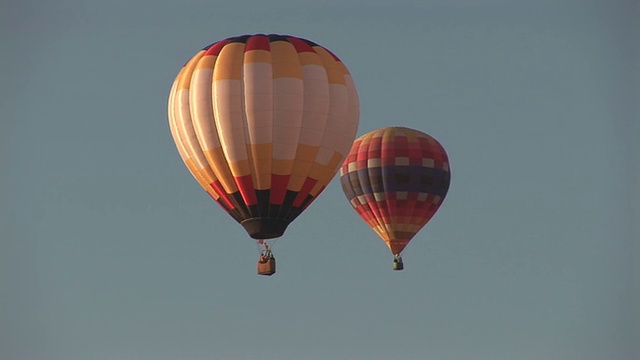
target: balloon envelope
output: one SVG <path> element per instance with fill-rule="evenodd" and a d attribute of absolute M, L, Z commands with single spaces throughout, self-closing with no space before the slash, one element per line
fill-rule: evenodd
<path fill-rule="evenodd" d="M 442 203 L 449 189 L 450 179 L 449 161 L 446 152 L 439 142 L 429 135 L 416 130 L 402 127 L 388 127 L 370 132 L 356 139 L 341 169 L 341 182 L 344 193 L 355 210 L 363 219 L 385 242 L 393 254 L 400 254 L 417 232 L 431 219 Z"/>
<path fill-rule="evenodd" d="M 170 129 L 179 153 L 190 172 L 209 195 L 256 239 L 267 239 L 281 236 L 287 227 L 321 192 L 336 173 L 355 138 L 359 116 L 359 104 L 356 89 L 348 70 L 338 58 L 325 48 L 311 41 L 287 35 L 265 35 L 259 34 L 234 37 L 213 43 L 197 53 L 186 63 L 177 76 L 169 95 L 168 110 Z"/>

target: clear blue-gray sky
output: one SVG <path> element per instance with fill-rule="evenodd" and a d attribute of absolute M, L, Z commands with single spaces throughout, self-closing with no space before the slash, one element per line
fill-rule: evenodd
<path fill-rule="evenodd" d="M 4 360 L 193 360 L 238 359 L 631 360 L 640 358 L 639 234 L 639 152 L 640 9 L 637 1 L 508 0 L 318 1 L 21 0 L 0 2 L 0 358 Z M 200 188 L 182 164 L 169 133 L 166 111 L 168 91 L 181 65 L 200 48 L 224 37 L 254 33 L 286 33 L 314 40 L 335 52 L 351 70 L 361 98 L 360 134 L 385 126 L 403 125 L 434 135 L 448 150 L 453 174 L 451 190 L 441 209 L 405 251 L 406 271 L 393 272 L 390 252 L 349 206 L 336 179 L 276 244 L 278 273 L 269 279 L 255 275 L 256 245 Z"/>

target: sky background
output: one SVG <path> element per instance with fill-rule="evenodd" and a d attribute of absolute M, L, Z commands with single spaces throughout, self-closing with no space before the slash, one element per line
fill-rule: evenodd
<path fill-rule="evenodd" d="M 640 243 L 639 180 L 640 158 L 640 8 L 637 1 L 427 0 L 383 2 L 339 0 L 307 1 L 265 1 L 3 0 L 0 6 L 0 360 L 155 360 L 284 359 L 631 360 L 640 358 Z M 182 64 L 203 46 L 226 37 L 254 33 L 286 33 L 310 39 L 335 52 L 351 70 L 362 102 L 359 135 L 384 126 L 400 125 L 419 129 L 437 138 L 447 150 L 452 166 L 452 186 L 440 211 L 404 251 L 405 271 L 392 272 L 390 252 L 349 206 L 336 179 L 275 244 L 279 272 L 271 278 L 256 275 L 257 248 L 242 229 L 204 193 L 182 164 L 169 133 L 166 111 L 169 89 Z"/>

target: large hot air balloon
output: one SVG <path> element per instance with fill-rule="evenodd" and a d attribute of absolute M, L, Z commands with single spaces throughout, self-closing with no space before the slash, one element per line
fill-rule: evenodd
<path fill-rule="evenodd" d="M 251 237 L 264 244 L 265 240 L 280 237 L 288 226 L 320 193 L 335 175 L 354 140 L 359 120 L 359 102 L 355 86 L 348 70 L 336 56 L 324 47 L 305 39 L 286 35 L 267 35 L 260 34 L 233 37 L 213 43 L 195 54 L 184 66 L 175 79 L 168 101 L 168 113 L 171 132 L 179 153 L 190 172 L 209 195 L 234 219 L 243 226 Z M 262 255 L 273 258 L 267 244 Z M 266 271 L 267 276 L 275 272 L 275 261 L 272 271 Z"/>
<path fill-rule="evenodd" d="M 401 253 L 418 231 L 431 219 L 442 203 L 448 191 L 450 182 L 450 170 L 448 157 L 442 145 L 432 137 L 419 131 L 403 127 L 389 127 L 372 131 L 356 139 L 340 171 L 342 188 L 348 200 L 355 210 L 363 219 L 385 242 L 394 256 L 394 270 L 403 270 Z"/>

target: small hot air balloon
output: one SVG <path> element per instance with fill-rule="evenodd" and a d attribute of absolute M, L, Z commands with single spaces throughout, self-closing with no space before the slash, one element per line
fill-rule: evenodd
<path fill-rule="evenodd" d="M 441 205 L 447 193 L 450 183 L 450 169 L 448 157 L 442 145 L 432 137 L 422 132 L 404 127 L 388 127 L 372 131 L 356 139 L 340 171 L 341 185 L 348 200 L 358 214 L 385 242 L 394 256 L 394 270 L 402 270 L 404 266 L 401 257 L 401 252 L 421 228 L 430 220 Z"/>
<path fill-rule="evenodd" d="M 171 132 L 179 153 L 190 172 L 209 195 L 256 240 L 264 246 L 259 266 L 263 260 L 273 263 L 261 274 L 270 275 L 275 272 L 275 260 L 265 240 L 281 237 L 288 225 L 316 198 L 335 175 L 355 138 L 359 117 L 359 102 L 355 86 L 348 70 L 336 56 L 325 48 L 311 41 L 293 36 L 257 34 L 233 37 L 213 43 L 197 53 L 184 66 L 175 79 L 168 101 L 168 113 Z"/>

